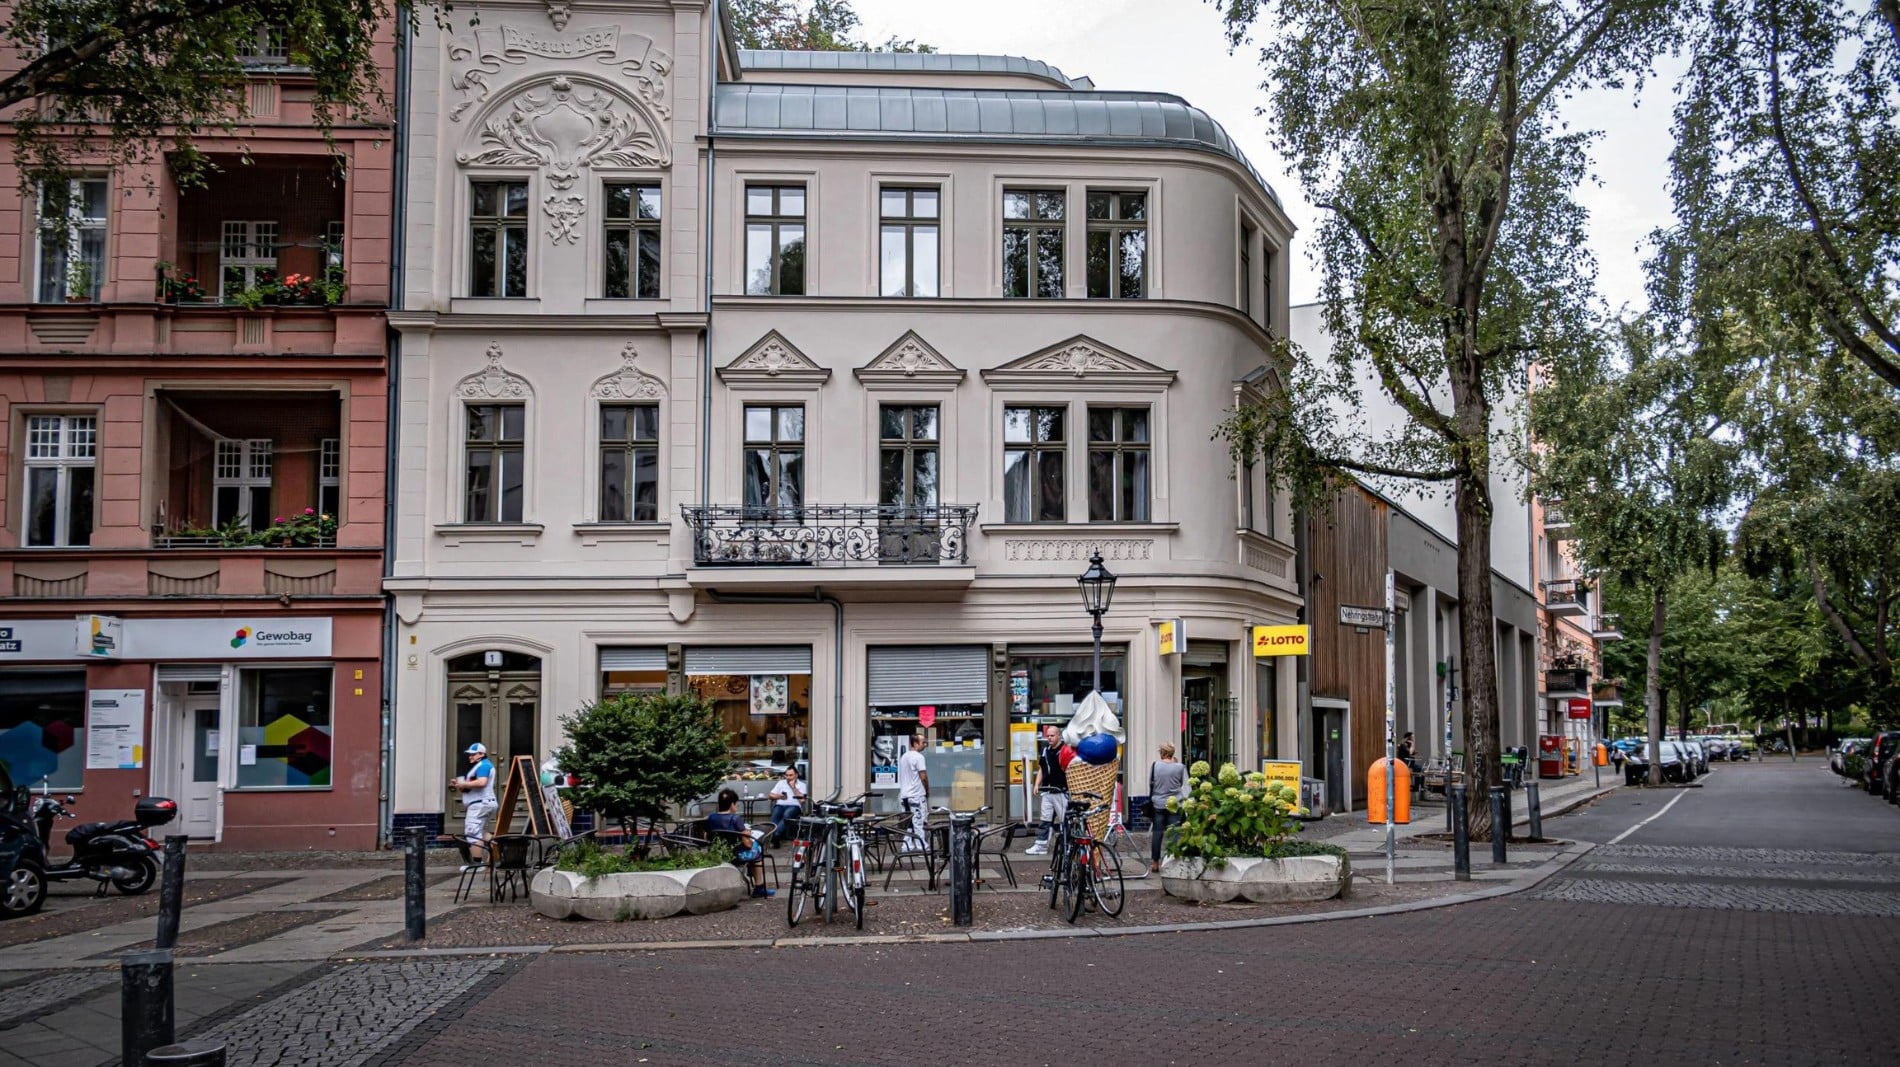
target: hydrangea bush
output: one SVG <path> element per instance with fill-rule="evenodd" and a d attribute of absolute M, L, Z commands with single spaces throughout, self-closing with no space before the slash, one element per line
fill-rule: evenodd
<path fill-rule="evenodd" d="M 1268 783 L 1261 772 L 1243 774 L 1231 763 L 1223 764 L 1216 775 L 1206 761 L 1197 761 L 1189 767 L 1189 796 L 1168 798 L 1167 809 L 1180 815 L 1182 820 L 1168 830 L 1164 845 L 1169 857 L 1215 861 L 1231 857 L 1275 856 L 1301 827 L 1297 794 L 1282 783 Z"/>

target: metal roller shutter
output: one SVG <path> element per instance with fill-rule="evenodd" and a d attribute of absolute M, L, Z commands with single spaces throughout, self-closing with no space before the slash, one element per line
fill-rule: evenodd
<path fill-rule="evenodd" d="M 684 670 L 690 675 L 727 674 L 811 674 L 811 646 L 726 646 L 722 647 L 689 647 L 684 650 Z"/>
<path fill-rule="evenodd" d="M 602 647 L 600 651 L 600 669 L 604 671 L 662 671 L 666 669 L 666 651 L 664 647 Z"/>
<path fill-rule="evenodd" d="M 990 650 L 988 646 L 887 646 L 868 648 L 869 695 L 868 703 L 874 706 L 904 706 L 924 704 L 986 704 L 988 700 Z"/>
<path fill-rule="evenodd" d="M 222 664 L 194 664 L 183 665 L 160 666 L 157 671 L 157 682 L 217 682 L 222 680 Z"/>

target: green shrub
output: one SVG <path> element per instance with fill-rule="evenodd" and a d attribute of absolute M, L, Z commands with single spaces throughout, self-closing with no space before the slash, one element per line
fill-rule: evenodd
<path fill-rule="evenodd" d="M 1281 783 L 1269 784 L 1260 772 L 1241 774 L 1233 764 L 1223 764 L 1218 773 L 1211 775 L 1206 761 L 1196 761 L 1189 769 L 1189 796 L 1168 798 L 1167 809 L 1180 815 L 1182 820 L 1166 832 L 1165 849 L 1172 858 L 1218 861 L 1230 857 L 1271 856 L 1301 829 L 1297 793 Z"/>
<path fill-rule="evenodd" d="M 715 843 L 703 849 L 673 851 L 663 855 L 636 858 L 623 851 L 604 849 L 590 838 L 564 850 L 556 862 L 556 869 L 579 874 L 588 881 L 608 874 L 677 870 L 703 869 L 733 862 L 733 852 L 723 843 Z"/>
<path fill-rule="evenodd" d="M 588 705 L 561 721 L 569 742 L 555 755 L 563 772 L 578 776 L 580 784 L 568 793 L 578 808 L 595 810 L 606 820 L 626 827 L 638 819 L 660 819 L 674 806 L 708 793 L 725 777 L 729 747 L 721 722 L 711 705 L 690 694 L 619 694 Z"/>

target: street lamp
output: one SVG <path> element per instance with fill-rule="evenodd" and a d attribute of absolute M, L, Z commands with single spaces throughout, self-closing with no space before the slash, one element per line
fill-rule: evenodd
<path fill-rule="evenodd" d="M 1102 617 L 1109 608 L 1117 579 L 1104 565 L 1102 557 L 1098 549 L 1091 556 L 1088 569 L 1077 579 L 1086 610 L 1092 617 L 1093 649 L 1093 690 L 1100 692 L 1101 676 Z"/>

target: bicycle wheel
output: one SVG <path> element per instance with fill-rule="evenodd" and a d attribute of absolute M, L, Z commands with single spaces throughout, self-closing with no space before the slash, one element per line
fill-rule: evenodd
<path fill-rule="evenodd" d="M 1092 851 L 1087 845 L 1077 844 L 1073 850 L 1067 864 L 1069 875 L 1065 882 L 1067 920 L 1072 924 L 1077 921 L 1087 902 L 1091 880 L 1092 862 L 1090 858 Z"/>
<path fill-rule="evenodd" d="M 1113 849 L 1098 847 L 1093 850 L 1093 861 L 1090 882 L 1091 894 L 1099 910 L 1112 918 L 1121 915 L 1125 902 L 1123 869 L 1119 854 Z"/>
<path fill-rule="evenodd" d="M 865 913 L 866 872 L 861 844 L 854 841 L 849 851 L 850 860 L 849 871 L 849 901 L 855 916 L 856 929 L 863 930 Z"/>
<path fill-rule="evenodd" d="M 835 860 L 827 864 L 822 875 L 825 881 L 824 920 L 828 926 L 835 916 L 839 891 L 838 869 Z"/>
<path fill-rule="evenodd" d="M 792 867 L 786 900 L 788 925 L 795 928 L 803 916 L 809 897 L 806 866 L 795 861 Z"/>

